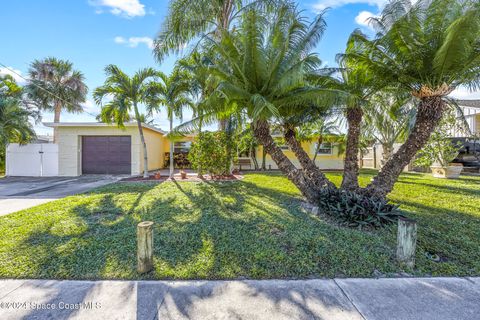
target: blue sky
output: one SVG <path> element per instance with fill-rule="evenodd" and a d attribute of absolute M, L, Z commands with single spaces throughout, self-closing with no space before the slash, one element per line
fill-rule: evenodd
<path fill-rule="evenodd" d="M 130 74 L 143 67 L 151 66 L 169 73 L 176 58 L 172 56 L 160 65 L 153 59 L 151 44 L 167 12 L 168 0 L 17 0 L 13 1 L 1 0 L 0 13 L 0 62 L 8 67 L 25 76 L 31 61 L 49 56 L 70 60 L 76 68 L 84 73 L 90 91 L 102 84 L 105 78 L 103 70 L 107 64 L 115 64 Z M 370 16 L 378 13 L 386 1 L 382 0 L 304 0 L 297 3 L 307 16 L 311 16 L 325 8 L 330 8 L 326 16 L 328 27 L 325 35 L 316 51 L 327 65 L 335 65 L 335 55 L 343 50 L 349 34 L 356 28 L 361 28 L 366 32 L 370 32 L 365 20 Z M 63 113 L 60 121 L 95 121 L 94 116 L 87 114 L 73 114 Z M 166 113 L 162 112 L 154 117 L 154 123 L 164 129 L 168 128 Z M 90 114 L 98 114 L 99 107 L 93 103 L 90 93 L 85 108 Z M 50 132 L 48 128 L 37 124 L 36 129 L 39 134 Z M 53 115 L 49 113 L 43 113 L 43 121 L 52 121 Z M 458 97 L 473 97 L 464 91 L 458 91 Z M 11 73 L 11 72 L 0 66 L 0 73 Z M 185 113 L 185 119 L 189 119 L 189 113 Z"/>

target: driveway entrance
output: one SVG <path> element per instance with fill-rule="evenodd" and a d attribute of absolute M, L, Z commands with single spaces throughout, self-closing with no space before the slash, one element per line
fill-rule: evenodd
<path fill-rule="evenodd" d="M 0 180 L 0 216 L 4 215 L 62 198 L 67 196 L 85 192 L 91 189 L 116 182 L 126 176 L 98 175 L 86 175 L 77 177 L 6 177 Z"/>

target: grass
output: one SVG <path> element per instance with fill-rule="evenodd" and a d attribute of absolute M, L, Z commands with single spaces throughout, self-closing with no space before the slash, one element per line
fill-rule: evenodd
<path fill-rule="evenodd" d="M 0 218 L 0 277 L 7 278 L 108 279 L 197 279 L 257 278 L 359 277 L 372 277 L 375 269 L 389 276 L 402 271 L 394 259 L 396 236 L 395 226 L 369 232 L 337 227 L 299 209 L 299 195 L 294 186 L 279 174 L 248 174 L 243 181 L 220 183 L 120 183 L 97 189 L 87 194 L 74 196 L 9 215 Z M 408 271 L 416 275 L 451 276 L 480 275 L 480 178 L 466 177 L 456 180 L 441 180 L 418 174 L 403 174 L 391 197 L 408 215 L 419 220 L 419 233 L 416 270 Z M 143 220 L 155 221 L 154 235 L 155 267 L 151 273 L 141 276 L 136 271 L 136 224 Z M 366 171 L 361 175 L 361 183 L 366 184 L 374 173 Z M 338 184 L 341 178 L 339 173 L 332 173 L 328 176 Z"/>

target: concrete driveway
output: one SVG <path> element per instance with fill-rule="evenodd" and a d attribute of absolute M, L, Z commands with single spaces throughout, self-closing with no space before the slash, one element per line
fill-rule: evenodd
<path fill-rule="evenodd" d="M 6 177 L 0 180 L 0 216 L 4 215 L 45 203 L 71 195 L 82 193 L 94 188 L 113 183 L 125 177 L 126 176 L 96 175 L 86 175 L 77 177 Z"/>

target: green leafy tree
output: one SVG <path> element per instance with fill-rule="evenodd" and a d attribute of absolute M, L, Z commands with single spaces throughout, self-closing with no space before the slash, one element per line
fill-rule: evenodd
<path fill-rule="evenodd" d="M 14 78 L 10 75 L 0 75 L 0 97 L 2 97 L 7 98 L 5 97 L 17 98 L 17 99 L 21 98 L 23 91 L 22 87 L 18 85 Z"/>
<path fill-rule="evenodd" d="M 16 143 L 25 144 L 32 140 L 36 135 L 30 120 L 36 118 L 37 115 L 33 112 L 22 107 L 19 100 L 11 97 L 0 96 L 0 169 L 4 170 L 5 166 L 5 152 L 6 148 L 9 143 Z"/>
<path fill-rule="evenodd" d="M 130 121 L 132 117 L 129 113 L 133 111 L 133 119 L 137 122 L 137 124 L 143 148 L 144 164 L 144 170 L 143 177 L 148 178 L 148 161 L 147 148 L 143 131 L 142 122 L 145 121 L 145 115 L 142 115 L 139 110 L 139 105 L 144 104 L 149 108 L 157 107 L 150 104 L 156 102 L 153 98 L 153 89 L 156 85 L 155 81 L 161 74 L 157 71 L 151 68 L 140 69 L 133 77 L 130 77 L 121 70 L 116 65 L 109 65 L 104 69 L 107 76 L 104 85 L 95 89 L 93 96 L 97 104 L 102 106 L 100 117 L 103 122 L 110 123 L 116 123 L 120 128 L 124 128 L 124 123 Z M 112 99 L 107 102 L 103 103 L 104 98 L 108 96 Z"/>
<path fill-rule="evenodd" d="M 235 155 L 229 154 L 230 150 L 234 150 L 233 146 L 227 146 L 231 141 L 225 132 L 220 131 L 218 132 L 203 132 L 198 135 L 192 144 L 188 157 L 193 168 L 197 170 L 199 174 L 208 173 L 213 177 L 216 176 L 228 175 L 230 171 L 231 158 Z"/>
<path fill-rule="evenodd" d="M 35 60 L 31 65 L 29 71 L 29 81 L 25 88 L 29 100 L 33 101 L 37 105 L 40 110 L 54 111 L 54 123 L 60 122 L 60 116 L 62 111 L 77 113 L 84 112 L 81 103 L 85 102 L 88 89 L 85 83 L 85 77 L 80 71 L 73 69 L 73 64 L 66 60 L 62 60 L 52 57 L 41 60 Z M 54 143 L 58 140 L 57 128 L 54 128 Z"/>
<path fill-rule="evenodd" d="M 444 116 L 435 130 L 430 137 L 427 143 L 418 153 L 415 160 L 416 165 L 424 167 L 429 167 L 433 165 L 439 165 L 443 167 L 448 167 L 451 162 L 458 156 L 462 143 L 458 142 L 454 143 L 451 138 L 451 133 L 457 126 L 458 120 L 453 109 L 450 109 Z"/>
<path fill-rule="evenodd" d="M 473 90 L 480 88 L 480 7 L 479 1 L 443 0 L 420 0 L 413 4 L 409 1 L 395 0 L 388 4 L 379 18 L 371 20 L 378 30 L 378 37 L 371 41 L 361 34 L 354 35 L 354 40 L 363 50 L 346 55 L 369 70 L 386 86 L 395 87 L 402 91 L 408 91 L 419 100 L 415 124 L 405 142 L 399 149 L 385 164 L 380 172 L 366 188 L 365 194 L 376 197 L 385 197 L 392 189 L 402 170 L 425 144 L 439 123 L 447 109 L 446 96 L 458 86 L 466 86 Z"/>

